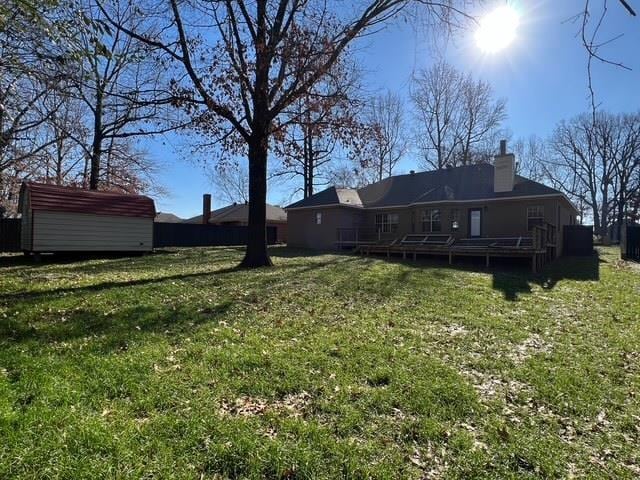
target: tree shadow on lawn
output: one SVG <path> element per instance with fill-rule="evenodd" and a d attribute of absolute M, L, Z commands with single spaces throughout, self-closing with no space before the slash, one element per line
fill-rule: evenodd
<path fill-rule="evenodd" d="M 503 292 L 505 299 L 512 301 L 517 300 L 519 295 L 532 293 L 532 285 L 538 285 L 545 289 L 550 290 L 554 288 L 558 282 L 565 280 L 582 281 L 599 281 L 599 270 L 602 260 L 595 254 L 591 256 L 577 257 L 561 257 L 548 264 L 537 274 L 520 271 L 509 272 L 505 271 L 493 271 L 493 288 Z"/>
<path fill-rule="evenodd" d="M 131 280 L 115 281 L 109 281 L 79 286 L 60 287 L 43 290 L 0 294 L 0 303 L 6 303 L 18 301 L 29 301 L 84 292 L 100 292 L 105 290 L 152 285 L 172 281 L 184 281 L 207 277 L 211 277 L 244 272 L 276 272 L 287 271 L 291 275 L 297 275 L 321 268 L 335 265 L 335 261 L 324 261 L 320 262 L 297 262 L 278 265 L 272 269 L 260 269 L 256 270 L 248 269 L 237 266 L 216 269 L 190 273 L 184 273 Z M 259 286 L 260 282 L 265 285 L 274 282 L 270 277 L 252 278 L 252 286 Z M 356 257 L 345 256 L 341 263 L 358 261 Z M 149 266 L 144 270 L 150 270 Z"/>
<path fill-rule="evenodd" d="M 151 332 L 174 336 L 181 333 L 191 333 L 194 325 L 219 321 L 233 305 L 230 300 L 214 306 L 203 308 L 182 305 L 176 308 L 171 308 L 166 305 L 150 306 L 135 306 L 121 309 L 109 314 L 97 309 L 77 309 L 57 318 L 51 316 L 36 324 L 19 320 L 6 320 L 0 323 L 0 339 L 12 343 L 20 343 L 35 341 L 43 344 L 53 342 L 67 342 L 86 337 L 91 337 L 100 344 L 100 349 L 106 352 L 117 350 L 126 350 L 133 337 L 139 333 Z"/>
<path fill-rule="evenodd" d="M 492 258 L 490 268 L 485 267 L 485 258 L 461 257 L 456 259 L 456 263 L 452 265 L 448 264 L 448 260 L 440 256 L 421 258 L 416 261 L 404 260 L 399 257 L 367 257 L 405 265 L 415 268 L 438 267 L 438 270 L 433 270 L 432 274 L 445 280 L 447 276 L 444 270 L 461 271 L 472 273 L 492 273 L 492 288 L 502 292 L 506 300 L 516 301 L 519 295 L 532 293 L 532 285 L 538 285 L 545 289 L 553 289 L 558 282 L 564 280 L 587 281 L 599 281 L 599 265 L 602 261 L 596 252 L 593 256 L 573 257 L 561 257 L 546 265 L 542 271 L 535 274 L 530 272 L 531 264 L 530 259 L 506 258 Z"/>

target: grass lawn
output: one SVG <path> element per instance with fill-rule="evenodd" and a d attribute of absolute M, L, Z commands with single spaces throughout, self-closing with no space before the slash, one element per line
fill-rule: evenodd
<path fill-rule="evenodd" d="M 523 269 L 485 270 L 481 265 L 452 268 L 440 262 L 415 263 L 341 255 L 307 255 L 281 248 L 273 249 L 275 268 L 248 272 L 234 269 L 243 254 L 239 249 L 213 248 L 167 251 L 145 257 L 28 263 L 19 257 L 0 257 L 0 478 L 439 478 L 638 478 L 640 472 L 640 268 L 618 261 L 616 249 L 601 249 L 600 258 L 562 259 L 535 277 Z"/>

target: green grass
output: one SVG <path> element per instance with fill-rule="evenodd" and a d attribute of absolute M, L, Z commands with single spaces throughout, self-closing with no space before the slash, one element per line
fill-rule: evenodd
<path fill-rule="evenodd" d="M 453 268 L 437 261 L 417 263 L 336 255 L 310 255 L 284 249 L 273 249 L 275 268 L 255 271 L 235 270 L 243 252 L 233 248 L 173 250 L 139 258 L 114 258 L 32 264 L 17 257 L 0 257 L 0 478 L 297 478 L 635 478 L 640 472 L 640 270 L 617 260 L 615 248 L 600 250 L 600 259 L 562 259 L 534 277 L 525 268 L 488 270 L 477 264 Z"/>

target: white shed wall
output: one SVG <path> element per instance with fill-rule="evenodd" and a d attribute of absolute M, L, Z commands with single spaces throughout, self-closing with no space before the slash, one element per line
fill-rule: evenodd
<path fill-rule="evenodd" d="M 150 251 L 153 247 L 153 218 L 147 218 L 97 215 L 78 213 L 43 211 L 33 211 L 33 251 L 40 252 L 71 251 Z"/>

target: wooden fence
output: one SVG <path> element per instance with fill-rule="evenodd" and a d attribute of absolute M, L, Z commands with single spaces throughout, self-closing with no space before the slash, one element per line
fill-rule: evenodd
<path fill-rule="evenodd" d="M 628 260 L 640 261 L 640 225 L 623 225 L 621 233 L 621 258 Z"/>
<path fill-rule="evenodd" d="M 158 222 L 154 224 L 154 248 L 167 247 L 223 246 L 246 245 L 248 237 L 248 227 L 244 226 L 212 225 L 198 224 L 164 223 Z M 267 227 L 267 240 L 269 244 L 276 244 L 277 234 L 276 227 Z"/>
<path fill-rule="evenodd" d="M 248 227 L 242 226 L 209 225 L 195 224 L 164 223 L 154 223 L 154 247 L 228 246 L 237 245 L 246 245 L 248 236 Z M 0 219 L 0 252 L 19 252 L 21 248 L 21 219 Z M 269 226 L 267 230 L 268 244 L 275 244 L 277 239 L 276 227 Z"/>
<path fill-rule="evenodd" d="M 562 254 L 566 256 L 587 256 L 592 255 L 594 251 L 593 242 L 593 226 L 575 225 L 565 225 L 563 228 L 563 247 Z"/>
<path fill-rule="evenodd" d="M 0 252 L 17 252 L 21 250 L 21 219 L 4 219 L 0 218 Z"/>

